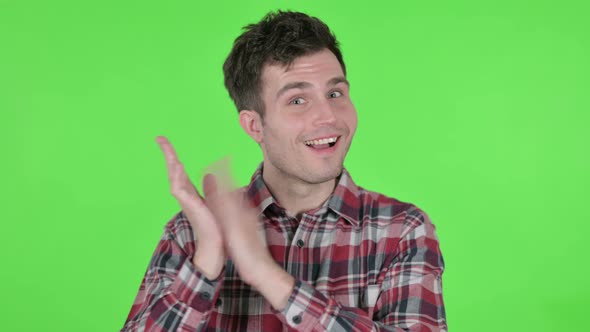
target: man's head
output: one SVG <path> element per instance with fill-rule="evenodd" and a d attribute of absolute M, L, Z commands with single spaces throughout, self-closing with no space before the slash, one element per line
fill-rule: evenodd
<path fill-rule="evenodd" d="M 261 98 L 262 82 L 262 70 L 264 65 L 273 64 L 288 66 L 298 57 L 317 52 L 323 49 L 328 49 L 334 54 L 342 67 L 342 71 L 346 74 L 345 65 L 336 38 L 330 31 L 327 25 L 318 19 L 299 12 L 280 11 L 268 13 L 258 24 L 251 24 L 244 27 L 245 32 L 235 40 L 233 47 L 223 66 L 225 85 L 238 110 L 255 110 L 263 117 L 265 106 Z"/>
<path fill-rule="evenodd" d="M 349 97 L 349 84 L 346 78 L 345 66 L 336 40 L 326 25 L 318 19 L 301 13 L 279 12 L 266 15 L 259 23 L 247 26 L 245 32 L 234 42 L 234 47 L 224 65 L 225 83 L 239 111 L 241 127 L 261 146 L 264 156 L 264 172 L 306 183 L 315 184 L 330 181 L 340 174 L 345 156 L 350 146 L 357 124 L 356 111 Z"/>

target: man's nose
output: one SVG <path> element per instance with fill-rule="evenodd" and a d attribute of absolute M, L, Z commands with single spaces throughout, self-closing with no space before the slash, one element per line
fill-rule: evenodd
<path fill-rule="evenodd" d="M 336 122 L 336 119 L 334 105 L 328 100 L 324 99 L 317 103 L 313 113 L 314 119 L 314 124 L 319 126 L 328 124 L 332 124 Z"/>

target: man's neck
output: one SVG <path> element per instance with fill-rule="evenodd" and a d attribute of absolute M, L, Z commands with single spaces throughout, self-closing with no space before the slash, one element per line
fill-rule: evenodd
<path fill-rule="evenodd" d="M 336 183 L 336 178 L 323 183 L 315 184 L 306 183 L 298 179 L 294 179 L 276 171 L 276 169 L 271 167 L 264 168 L 262 176 L 264 181 L 270 192 L 279 205 L 286 209 L 289 215 L 296 216 L 299 220 L 302 213 L 319 207 L 328 199 L 334 190 Z"/>

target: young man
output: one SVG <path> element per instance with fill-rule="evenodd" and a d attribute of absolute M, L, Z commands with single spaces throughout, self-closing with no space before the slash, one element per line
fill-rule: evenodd
<path fill-rule="evenodd" d="M 164 137 L 156 138 L 166 158 L 171 190 L 183 209 L 166 226 L 123 330 L 136 331 L 447 331 L 441 281 L 443 262 L 434 228 L 427 215 L 416 206 L 358 187 L 342 165 L 357 127 L 357 115 L 350 97 L 344 62 L 335 37 L 320 20 L 295 12 L 268 13 L 259 23 L 247 26 L 245 32 L 237 38 L 224 66 L 225 84 L 238 109 L 241 128 L 261 147 L 264 159 L 246 188 L 232 190 L 228 171 L 218 167 L 203 179 L 204 198 L 200 196 L 188 178 L 171 145 Z"/>

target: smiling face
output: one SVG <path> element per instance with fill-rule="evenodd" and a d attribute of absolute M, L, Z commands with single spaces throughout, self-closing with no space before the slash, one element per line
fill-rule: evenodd
<path fill-rule="evenodd" d="M 265 65 L 262 74 L 262 97 L 265 107 L 264 121 L 259 122 L 259 133 L 251 136 L 260 143 L 264 156 L 264 170 L 286 179 L 299 181 L 310 184 L 318 184 L 333 180 L 341 173 L 344 160 L 357 127 L 357 115 L 349 95 L 349 87 L 339 62 L 332 52 L 326 49 L 319 52 L 299 57 L 288 67 L 277 65 Z"/>

